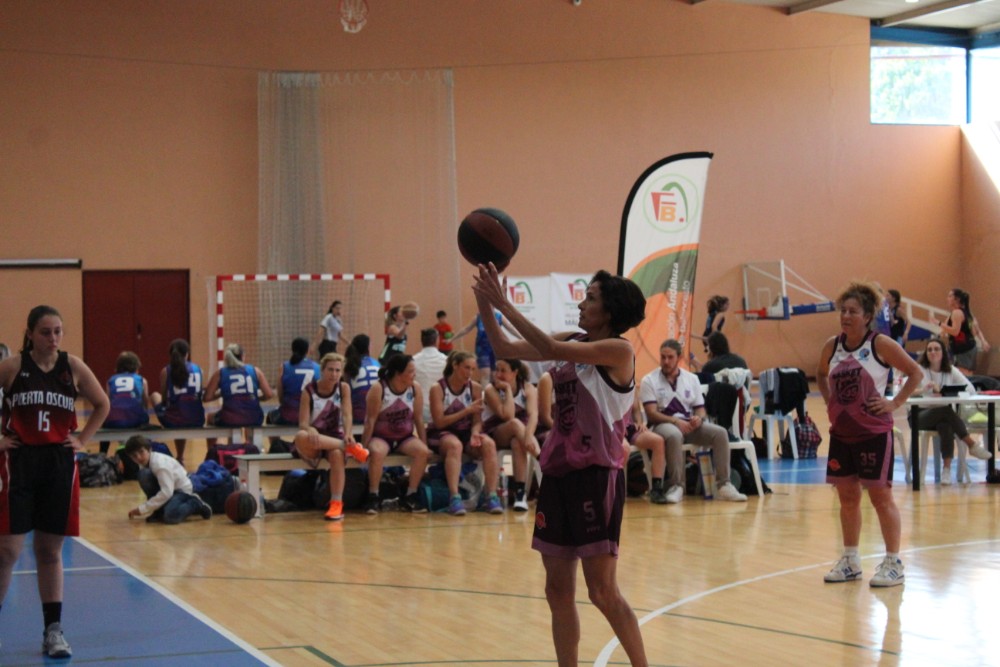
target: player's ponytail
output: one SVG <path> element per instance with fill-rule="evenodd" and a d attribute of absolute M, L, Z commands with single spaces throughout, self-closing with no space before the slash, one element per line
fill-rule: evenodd
<path fill-rule="evenodd" d="M 187 363 L 190 351 L 189 344 L 184 339 L 174 339 L 169 346 L 169 375 L 172 386 L 181 388 L 186 387 L 188 381 L 189 373 Z"/>

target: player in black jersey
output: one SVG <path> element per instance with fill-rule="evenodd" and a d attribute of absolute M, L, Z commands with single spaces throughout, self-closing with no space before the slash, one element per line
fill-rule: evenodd
<path fill-rule="evenodd" d="M 82 360 L 59 349 L 63 333 L 61 315 L 50 306 L 38 306 L 29 313 L 22 353 L 0 362 L 0 387 L 4 393 L 0 440 L 0 604 L 5 597 L 11 581 L 13 568 L 22 550 L 27 532 L 34 531 L 33 546 L 37 567 L 38 587 L 44 615 L 43 652 L 53 658 L 70 658 L 71 650 L 62 633 L 61 614 L 63 595 L 62 547 L 65 536 L 79 536 L 79 480 L 75 457 L 102 424 L 109 411 L 109 401 L 96 377 Z M 78 394 L 93 405 L 92 415 L 80 433 L 74 434 L 77 425 L 75 403 Z"/>

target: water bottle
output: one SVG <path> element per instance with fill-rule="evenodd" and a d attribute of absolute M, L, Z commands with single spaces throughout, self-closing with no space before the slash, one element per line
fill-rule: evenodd
<path fill-rule="evenodd" d="M 703 485 L 704 498 L 708 500 L 713 498 L 715 483 L 715 476 L 714 465 L 711 451 L 700 451 L 696 454 Z"/>

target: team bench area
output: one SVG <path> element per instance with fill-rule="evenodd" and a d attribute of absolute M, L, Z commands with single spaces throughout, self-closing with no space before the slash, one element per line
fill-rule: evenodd
<path fill-rule="evenodd" d="M 329 469 L 329 464 L 326 458 L 321 458 L 315 465 L 311 462 L 295 457 L 289 453 L 279 453 L 275 454 L 246 454 L 234 456 L 238 463 L 238 477 L 242 486 L 258 499 L 262 497 L 262 489 L 260 483 L 260 476 L 262 472 L 285 471 L 300 469 L 315 469 L 324 470 Z M 410 456 L 399 454 L 389 454 L 384 461 L 384 467 L 403 466 L 410 466 Z M 363 465 L 350 456 L 346 458 L 346 468 L 357 468 Z M 438 455 L 432 454 L 428 460 L 428 465 L 441 463 L 442 459 Z M 263 503 L 258 503 L 257 518 L 263 517 L 264 513 Z"/>

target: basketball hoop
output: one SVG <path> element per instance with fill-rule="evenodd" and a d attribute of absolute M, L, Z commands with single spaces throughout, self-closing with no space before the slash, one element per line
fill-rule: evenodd
<path fill-rule="evenodd" d="M 341 21 L 344 31 L 350 33 L 358 33 L 366 24 L 369 10 L 368 5 L 366 0 L 340 0 L 339 8 Z"/>

